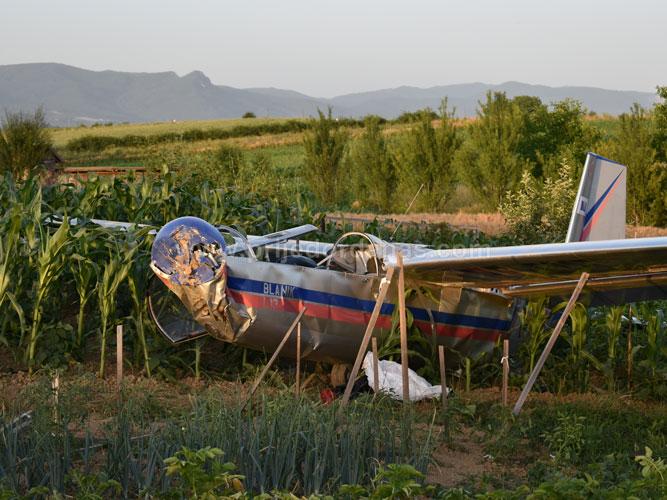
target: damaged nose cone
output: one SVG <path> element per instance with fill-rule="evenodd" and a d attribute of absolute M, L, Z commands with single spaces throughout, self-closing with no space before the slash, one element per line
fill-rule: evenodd
<path fill-rule="evenodd" d="M 213 226 L 207 222 L 196 217 L 181 217 L 168 223 L 160 229 L 152 246 L 151 255 L 152 264 L 175 284 L 195 286 L 207 283 L 215 279 L 224 268 L 225 262 L 225 241 L 220 232 Z"/>

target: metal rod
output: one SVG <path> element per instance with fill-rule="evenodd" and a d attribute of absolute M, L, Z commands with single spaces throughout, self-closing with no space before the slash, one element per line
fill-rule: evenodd
<path fill-rule="evenodd" d="M 386 276 L 381 281 L 377 299 L 361 343 L 351 372 L 348 381 L 341 403 L 342 407 L 348 403 L 354 382 L 357 376 L 365 353 L 383 304 L 393 276 L 395 269 L 393 266 L 388 268 Z"/>
<path fill-rule="evenodd" d="M 400 332 L 400 345 L 401 357 L 402 379 L 402 395 L 404 403 L 409 402 L 409 388 L 408 353 L 407 330 L 407 325 L 405 299 L 405 285 L 403 261 L 401 252 L 397 252 L 397 262 L 399 270 L 398 289 L 399 322 Z"/>
<path fill-rule="evenodd" d="M 306 307 L 304 306 L 294 320 L 278 346 L 253 385 L 247 399 L 242 408 L 244 408 L 251 399 L 261 382 L 281 351 L 285 344 L 306 310 Z"/>
<path fill-rule="evenodd" d="M 577 285 L 570 298 L 562 314 L 543 351 L 535 366 L 514 407 L 513 414 L 518 416 L 527 398 L 529 393 L 532 388 L 554 345 L 572 310 L 576 304 L 577 300 L 589 277 L 587 272 L 582 273 Z"/>

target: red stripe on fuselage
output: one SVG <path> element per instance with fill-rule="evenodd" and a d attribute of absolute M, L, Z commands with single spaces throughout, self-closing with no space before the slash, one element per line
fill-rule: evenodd
<path fill-rule="evenodd" d="M 372 314 L 340 307 L 319 304 L 282 297 L 273 297 L 245 292 L 241 292 L 229 289 L 228 293 L 235 301 L 249 307 L 297 313 L 307 306 L 305 315 L 318 318 L 360 325 L 367 325 Z M 456 325 L 451 325 L 440 323 L 435 323 L 436 335 L 457 338 L 468 338 L 480 341 L 494 342 L 502 335 L 500 330 L 488 330 Z M 377 322 L 377 327 L 387 329 L 391 328 L 391 315 L 379 315 Z M 432 333 L 431 322 L 415 320 L 415 324 L 420 330 L 429 335 Z"/>

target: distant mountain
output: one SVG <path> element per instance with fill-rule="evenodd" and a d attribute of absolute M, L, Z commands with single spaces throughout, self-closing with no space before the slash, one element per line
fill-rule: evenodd
<path fill-rule="evenodd" d="M 239 117 L 248 111 L 260 116 L 300 117 L 314 115 L 317 110 L 332 106 L 336 115 L 357 117 L 374 113 L 391 119 L 406 111 L 412 111 L 429 106 L 436 109 L 441 99 L 447 95 L 451 106 L 456 106 L 458 116 L 472 116 L 487 90 L 507 92 L 508 96 L 525 95 L 537 96 L 547 103 L 568 98 L 580 100 L 588 109 L 601 113 L 618 114 L 627 110 L 635 101 L 648 108 L 657 100 L 653 93 L 609 90 L 589 87 L 552 87 L 512 82 L 495 85 L 480 83 L 450 85 L 427 88 L 403 87 L 337 96 L 331 99 L 315 98 L 294 91 L 271 88 L 257 88 L 241 89 L 213 84 L 202 72 L 196 71 L 180 77 L 174 72 L 152 73 L 134 73 L 110 71 L 92 71 L 56 63 L 36 63 L 0 66 L 0 109 L 31 110 L 43 105 L 51 124 L 61 126 L 100 122 L 141 122 L 227 118 Z"/>

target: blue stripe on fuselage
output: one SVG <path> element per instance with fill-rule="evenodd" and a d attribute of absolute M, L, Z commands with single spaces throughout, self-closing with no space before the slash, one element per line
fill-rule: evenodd
<path fill-rule="evenodd" d="M 301 300 L 308 302 L 362 311 L 371 313 L 376 302 L 348 296 L 307 289 L 289 285 L 289 294 L 287 298 Z M 512 322 L 499 319 L 431 311 L 433 318 L 436 323 L 497 330 L 508 330 Z M 233 290 L 264 295 L 273 295 L 265 293 L 265 285 L 269 286 L 270 290 L 281 290 L 284 284 L 228 276 L 228 286 Z M 409 307 L 415 319 L 425 321 L 430 321 L 430 316 L 425 309 Z M 395 305 L 384 303 L 381 309 L 381 315 L 392 315 Z"/>
<path fill-rule="evenodd" d="M 622 175 L 623 171 L 621 171 L 612 182 L 605 191 L 602 195 L 595 203 L 593 206 L 585 216 L 584 219 L 584 227 L 586 226 L 607 196 L 612 188 L 615 184 L 621 175 Z"/>

